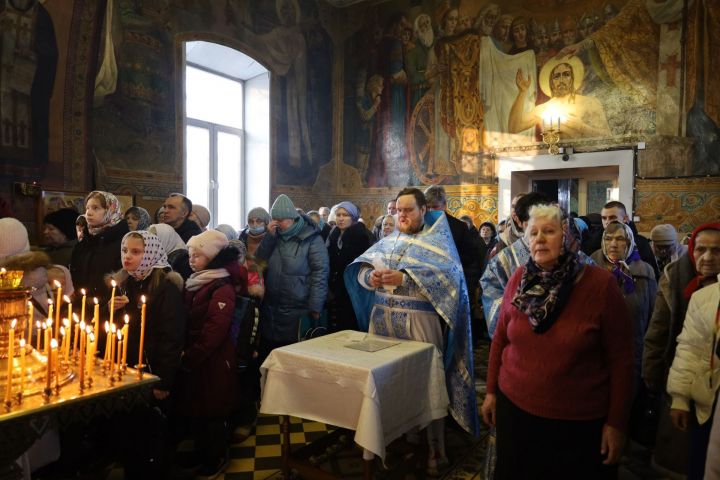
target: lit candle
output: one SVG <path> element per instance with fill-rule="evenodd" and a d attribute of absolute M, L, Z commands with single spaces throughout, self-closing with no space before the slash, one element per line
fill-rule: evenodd
<path fill-rule="evenodd" d="M 33 301 L 28 301 L 28 311 L 27 330 L 27 334 L 26 341 L 31 343 L 32 326 L 33 322 L 34 312 L 34 306 L 32 302 Z"/>
<path fill-rule="evenodd" d="M 19 343 L 21 355 L 21 365 L 20 390 L 22 393 L 24 390 L 24 385 L 26 369 L 26 343 L 25 339 L 21 339 Z"/>
<path fill-rule="evenodd" d="M 79 344 L 80 322 L 76 314 L 73 319 L 75 324 L 74 332 L 73 347 L 72 356 L 73 360 L 76 358 L 78 345 Z M 69 350 L 69 345 L 68 348 Z"/>
<path fill-rule="evenodd" d="M 142 378 L 143 362 L 144 338 L 145 334 L 146 312 L 146 297 L 143 295 L 141 298 L 142 305 L 141 310 L 141 320 L 140 343 L 139 347 L 138 372 L 140 377 Z"/>
<path fill-rule="evenodd" d="M 45 323 L 44 342 L 44 349 L 45 353 L 49 360 L 50 355 L 50 351 L 51 345 L 50 346 L 51 329 L 52 319 L 47 319 L 49 320 Z"/>
<path fill-rule="evenodd" d="M 15 330 L 17 323 L 17 319 L 13 319 L 10 326 L 9 335 L 8 356 L 7 385 L 5 399 L 6 405 L 11 403 L 12 388 L 12 384 L 14 351 L 14 344 Z"/>
<path fill-rule="evenodd" d="M 41 329 L 42 323 L 38 320 L 36 323 L 37 330 L 36 335 L 36 350 L 39 352 L 41 348 Z"/>
<path fill-rule="evenodd" d="M 110 325 L 108 321 L 106 321 L 104 325 L 105 330 L 106 334 L 106 346 L 103 361 L 103 365 L 105 364 L 109 357 L 110 345 L 110 337 L 111 333 L 110 329 Z"/>
<path fill-rule="evenodd" d="M 67 318 L 71 320 L 73 319 L 72 310 L 72 304 L 70 298 L 66 295 L 64 295 L 63 299 L 67 304 Z"/>
<path fill-rule="evenodd" d="M 60 371 L 59 352 L 57 341 L 53 340 L 54 344 L 50 344 L 52 345 L 51 349 L 51 353 L 53 358 L 53 365 L 55 376 L 55 384 L 56 388 L 59 388 Z"/>
<path fill-rule="evenodd" d="M 57 306 L 57 310 L 55 313 L 55 323 L 59 329 L 60 323 L 60 313 L 62 293 L 62 286 L 59 281 L 55 280 L 54 283 L 57 289 L 56 302 Z M 56 328 L 54 338 L 57 340 L 58 330 Z"/>
<path fill-rule="evenodd" d="M 110 340 L 110 353 L 109 360 L 111 376 L 114 368 L 116 348 L 116 345 L 114 339 L 119 332 L 117 330 L 115 325 L 111 323 Z"/>
<path fill-rule="evenodd" d="M 84 373 L 85 360 L 84 351 L 86 348 L 86 338 L 85 325 L 84 321 L 81 322 L 80 339 L 80 345 L 78 361 L 79 363 L 79 377 L 80 389 L 84 388 Z"/>
<path fill-rule="evenodd" d="M 110 306 L 110 322 L 112 325 L 114 318 L 114 312 L 115 296 L 117 284 L 114 278 L 111 282 L 112 288 Z"/>
<path fill-rule="evenodd" d="M 94 300 L 94 311 L 93 322 L 94 328 L 93 332 L 94 334 L 94 338 L 97 339 L 99 334 L 99 305 L 97 297 L 94 297 L 93 302 Z"/>
<path fill-rule="evenodd" d="M 117 369 L 119 374 L 121 373 L 121 369 L 122 365 L 121 366 L 122 358 L 122 354 L 124 342 L 123 341 L 124 337 L 122 331 L 123 330 L 118 330 L 117 335 Z"/>
<path fill-rule="evenodd" d="M 46 391 L 50 392 L 52 373 L 52 356 L 48 351 L 47 360 L 47 366 L 46 387 Z M 53 348 L 57 348 L 57 341 L 53 339 L 52 344 L 48 344 L 48 349 Z M 48 332 L 48 330 L 45 331 Z"/>
<path fill-rule="evenodd" d="M 127 346 L 129 338 L 129 315 L 126 314 L 124 317 L 123 338 L 124 338 L 122 356 L 121 364 L 121 368 L 126 365 L 127 355 Z"/>
<path fill-rule="evenodd" d="M 90 383 L 92 378 L 93 370 L 94 370 L 96 345 L 95 336 L 93 332 L 88 328 L 88 352 L 87 357 L 88 379 L 88 383 Z"/>
<path fill-rule="evenodd" d="M 52 299 L 48 299 L 48 305 L 49 303 L 48 312 L 48 320 L 52 325 L 52 321 L 54 317 L 54 309 L 53 311 L 54 305 Z M 42 346 L 46 349 L 47 349 L 50 347 L 46 345 Z"/>
<path fill-rule="evenodd" d="M 60 335 L 61 339 L 60 346 L 59 348 L 63 355 L 65 354 L 65 347 L 67 339 L 67 332 L 70 330 L 65 328 L 65 326 L 61 326 L 60 329 Z M 66 321 L 66 319 L 63 320 Z"/>
<path fill-rule="evenodd" d="M 81 289 L 82 298 L 81 305 L 81 321 L 85 322 L 86 298 L 86 293 L 85 289 Z"/>
<path fill-rule="evenodd" d="M 69 355 L 69 346 L 71 339 L 71 322 L 67 319 L 63 319 L 63 325 L 64 331 L 62 341 L 59 348 L 61 353 L 65 358 L 67 362 Z"/>

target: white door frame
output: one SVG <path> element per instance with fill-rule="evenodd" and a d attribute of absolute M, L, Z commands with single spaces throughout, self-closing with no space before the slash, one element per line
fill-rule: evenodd
<path fill-rule="evenodd" d="M 512 173 L 522 171 L 566 169 L 611 166 L 618 166 L 619 201 L 625 204 L 629 215 L 632 219 L 634 172 L 634 153 L 632 149 L 601 152 L 577 153 L 570 155 L 569 161 L 562 161 L 562 155 L 548 155 L 505 157 L 498 157 L 498 217 L 501 221 L 509 216 L 512 195 L 519 193 L 512 190 Z"/>

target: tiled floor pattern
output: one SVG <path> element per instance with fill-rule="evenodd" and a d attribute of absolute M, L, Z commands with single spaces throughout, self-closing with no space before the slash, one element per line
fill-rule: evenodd
<path fill-rule="evenodd" d="M 276 416 L 259 416 L 255 435 L 251 435 L 245 442 L 231 447 L 231 460 L 224 477 L 227 480 L 247 480 L 280 479 L 281 447 L 280 418 Z M 477 442 L 452 428 L 448 428 L 447 439 L 447 450 L 453 467 L 441 477 L 449 480 L 472 479 L 480 479 L 480 468 L 483 450 L 483 442 Z M 320 467 L 333 473 L 344 479 L 361 479 L 363 474 L 363 463 L 360 450 L 350 442 L 346 447 L 320 460 Z M 290 438 L 293 449 L 297 448 L 331 432 L 333 428 L 320 423 L 291 417 Z M 414 465 L 406 465 L 401 462 L 390 470 L 380 470 L 380 465 L 376 463 L 376 479 L 399 479 L 426 478 L 423 469 L 414 469 Z M 408 445 L 399 445 L 398 449 L 405 449 Z M 415 458 L 420 458 L 419 452 Z"/>

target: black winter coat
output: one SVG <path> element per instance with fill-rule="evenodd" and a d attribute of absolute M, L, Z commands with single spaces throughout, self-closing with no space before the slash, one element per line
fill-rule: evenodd
<path fill-rule="evenodd" d="M 79 293 L 81 288 L 86 289 L 88 298 L 97 297 L 102 306 L 110 300 L 111 288 L 105 283 L 105 276 L 122 269 L 121 256 L 121 240 L 129 230 L 126 220 L 121 220 L 118 224 L 107 228 L 95 235 L 87 235 L 75 247 L 72 253 L 70 268 L 75 291 Z"/>
<path fill-rule="evenodd" d="M 471 232 L 467 225 L 464 221 L 460 220 L 446 212 L 446 215 L 456 248 L 459 255 L 467 285 L 468 290 L 472 299 L 472 294 L 478 286 L 479 282 L 482 265 L 482 259 L 480 258 L 479 243 L 473 240 Z"/>
<path fill-rule="evenodd" d="M 185 243 L 193 236 L 198 235 L 202 232 L 201 228 L 194 222 L 186 218 L 184 222 L 177 228 L 175 229 L 178 234 Z"/>
<path fill-rule="evenodd" d="M 183 303 L 183 281 L 179 274 L 169 271 L 165 278 L 150 295 L 147 291 L 147 280 L 139 282 L 132 278 L 128 278 L 124 285 L 129 302 L 115 317 L 120 326 L 125 313 L 130 316 L 129 339 L 127 357 L 129 366 L 134 366 L 138 359 L 141 324 L 141 296 L 146 295 L 147 306 L 143 361 L 147 371 L 159 377 L 162 381 L 153 388 L 167 391 L 171 390 L 180 365 L 182 351 L 184 346 L 186 326 L 186 314 Z"/>
<path fill-rule="evenodd" d="M 343 275 L 346 267 L 373 244 L 365 226 L 360 223 L 355 223 L 346 229 L 342 237 L 342 249 L 338 248 L 337 243 L 341 231 L 337 228 L 333 229 L 326 243 L 328 250 L 330 267 L 329 282 L 329 290 L 333 300 L 329 302 L 330 324 L 330 331 L 337 331 L 349 329 L 358 330 L 357 319 L 345 285 Z"/>

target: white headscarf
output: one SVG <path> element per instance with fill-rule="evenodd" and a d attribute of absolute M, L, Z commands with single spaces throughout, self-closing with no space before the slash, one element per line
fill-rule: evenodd
<path fill-rule="evenodd" d="M 140 264 L 136 270 L 126 272 L 137 280 L 143 280 L 151 273 L 153 269 L 158 268 L 164 269 L 170 267 L 167 256 L 157 236 L 147 231 L 139 230 L 134 232 L 130 232 L 123 237 L 121 247 L 121 251 L 125 248 L 127 240 L 130 236 L 137 235 L 142 236 L 144 245 L 144 253 Z"/>
<path fill-rule="evenodd" d="M 156 235 L 165 251 L 168 255 L 177 250 L 188 250 L 187 246 L 176 232 L 174 228 L 167 224 L 162 223 L 160 224 L 153 224 L 148 227 L 148 232 Z"/>

